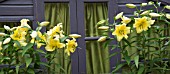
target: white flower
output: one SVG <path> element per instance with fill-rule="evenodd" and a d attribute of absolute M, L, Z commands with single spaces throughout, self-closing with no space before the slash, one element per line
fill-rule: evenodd
<path fill-rule="evenodd" d="M 170 10 L 170 6 L 168 5 L 166 5 L 165 8 Z"/>
<path fill-rule="evenodd" d="M 108 30 L 110 28 L 107 26 L 101 26 L 99 27 L 98 28 L 98 29 L 103 30 Z"/>
<path fill-rule="evenodd" d="M 137 6 L 133 4 L 126 4 L 127 7 L 131 8 L 135 8 Z"/>
<path fill-rule="evenodd" d="M 82 36 L 78 34 L 71 34 L 68 36 L 75 38 L 80 38 Z"/>
<path fill-rule="evenodd" d="M 161 15 L 157 13 L 149 13 L 150 16 L 155 17 L 160 17 Z"/>
<path fill-rule="evenodd" d="M 11 31 L 10 27 L 5 25 L 4 24 L 4 28 L 8 31 Z"/>
<path fill-rule="evenodd" d="M 169 19 L 170 19 L 170 14 L 166 14 L 166 18 Z"/>
<path fill-rule="evenodd" d="M 106 36 L 103 36 L 99 38 L 98 41 L 99 42 L 107 41 L 106 40 Z"/>
<path fill-rule="evenodd" d="M 6 38 L 3 43 L 4 44 L 6 44 L 10 42 L 11 40 L 11 38 Z"/>
<path fill-rule="evenodd" d="M 0 33 L 0 36 L 6 36 L 6 34 L 4 33 Z"/>
<path fill-rule="evenodd" d="M 43 26 L 47 26 L 50 22 L 46 21 L 42 22 L 39 24 L 39 25 L 43 27 Z"/>
<path fill-rule="evenodd" d="M 142 3 L 141 6 L 146 6 L 148 4 L 146 3 Z"/>
<path fill-rule="evenodd" d="M 37 32 L 35 31 L 31 31 L 33 32 L 29 35 L 33 38 L 35 38 L 37 36 Z"/>
<path fill-rule="evenodd" d="M 121 13 L 120 13 L 115 16 L 115 20 L 116 20 L 122 17 L 123 13 L 122 11 Z"/>

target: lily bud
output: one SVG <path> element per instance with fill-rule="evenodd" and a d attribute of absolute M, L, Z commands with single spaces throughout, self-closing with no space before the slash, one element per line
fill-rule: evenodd
<path fill-rule="evenodd" d="M 71 34 L 68 36 L 75 38 L 80 38 L 82 36 L 78 34 Z"/>
<path fill-rule="evenodd" d="M 21 27 L 27 26 L 25 27 L 32 28 L 28 25 L 27 21 L 28 23 L 29 19 L 23 19 L 19 22 L 21 22 Z"/>
<path fill-rule="evenodd" d="M 146 4 L 148 3 L 142 3 L 141 6 L 143 6 L 143 7 L 148 5 Z"/>
<path fill-rule="evenodd" d="M 137 6 L 133 4 L 127 4 L 125 5 L 129 8 L 135 8 Z"/>
<path fill-rule="evenodd" d="M 150 13 L 148 14 L 152 17 L 160 17 L 161 15 L 157 13 Z"/>
<path fill-rule="evenodd" d="M 166 14 L 166 18 L 169 19 L 170 19 L 170 14 Z"/>
<path fill-rule="evenodd" d="M 3 43 L 4 44 L 6 44 L 10 42 L 11 40 L 11 38 L 6 38 Z"/>
<path fill-rule="evenodd" d="M 149 11 L 145 11 L 140 14 L 141 15 L 147 15 L 151 12 Z"/>
<path fill-rule="evenodd" d="M 123 12 L 120 13 L 115 16 L 115 20 L 116 20 L 122 17 L 123 16 Z"/>
<path fill-rule="evenodd" d="M 147 3 L 149 4 L 147 5 L 153 5 L 155 3 L 151 1 Z"/>
<path fill-rule="evenodd" d="M 39 24 L 41 27 L 46 26 L 51 22 L 45 21 L 43 22 L 42 22 Z"/>
<path fill-rule="evenodd" d="M 6 34 L 4 33 L 0 33 L 0 36 L 6 36 Z"/>
<path fill-rule="evenodd" d="M 0 50 L 2 50 L 2 42 L 0 40 Z"/>
<path fill-rule="evenodd" d="M 132 21 L 131 20 L 131 19 L 127 17 L 123 16 L 121 19 L 123 20 L 120 22 L 127 24 Z"/>
<path fill-rule="evenodd" d="M 4 28 L 8 31 L 11 31 L 10 27 L 5 25 L 4 24 Z"/>
<path fill-rule="evenodd" d="M 108 30 L 110 28 L 107 26 L 101 26 L 99 27 L 98 28 L 98 29 L 103 30 Z"/>
<path fill-rule="evenodd" d="M 166 5 L 165 8 L 170 10 L 170 6 L 168 5 Z"/>
<path fill-rule="evenodd" d="M 101 37 L 96 41 L 101 42 L 107 41 L 106 40 L 106 36 L 103 36 Z"/>

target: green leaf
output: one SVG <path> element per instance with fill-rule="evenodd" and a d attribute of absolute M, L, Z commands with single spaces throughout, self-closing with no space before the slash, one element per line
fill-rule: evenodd
<path fill-rule="evenodd" d="M 109 58 L 110 58 L 118 54 L 118 52 L 115 52 L 110 55 L 109 54 Z"/>
<path fill-rule="evenodd" d="M 128 40 L 124 39 L 123 39 L 128 45 L 129 46 L 131 47 L 131 44 Z"/>
<path fill-rule="evenodd" d="M 123 55 L 125 59 L 128 64 L 129 65 L 131 61 L 130 56 L 128 56 L 128 51 L 126 50 L 123 54 Z"/>
<path fill-rule="evenodd" d="M 8 48 L 10 45 L 8 44 L 4 46 L 3 47 L 4 50 Z"/>
<path fill-rule="evenodd" d="M 50 67 L 47 63 L 41 62 L 37 62 L 37 64 L 47 66 L 45 67 Z"/>
<path fill-rule="evenodd" d="M 3 57 L 3 59 L 5 59 L 9 60 L 10 58 L 6 56 L 7 57 Z"/>
<path fill-rule="evenodd" d="M 26 61 L 26 67 L 27 67 L 31 64 L 32 60 L 32 58 L 27 58 L 25 59 Z"/>
<path fill-rule="evenodd" d="M 135 64 L 138 69 L 139 59 L 139 55 L 138 55 L 134 57 Z"/>
<path fill-rule="evenodd" d="M 46 54 L 43 50 L 39 49 L 35 50 L 40 53 Z"/>
<path fill-rule="evenodd" d="M 141 66 L 138 71 L 138 74 L 143 74 L 144 68 L 144 66 Z"/>
<path fill-rule="evenodd" d="M 125 65 L 127 64 L 125 63 L 121 63 L 123 64 L 119 64 L 115 67 L 117 68 L 113 70 L 112 73 L 116 72 L 117 71 Z"/>
<path fill-rule="evenodd" d="M 21 66 L 17 65 L 16 68 L 16 74 L 18 74 L 19 70 L 19 67 Z"/>
<path fill-rule="evenodd" d="M 31 43 L 27 44 L 24 48 L 23 46 L 22 58 L 24 55 L 27 51 L 29 49 L 33 47 L 33 43 Z"/>
<path fill-rule="evenodd" d="M 61 37 L 60 41 L 63 42 L 69 37 L 67 36 L 66 36 L 62 38 Z"/>
<path fill-rule="evenodd" d="M 28 72 L 30 74 L 35 74 L 34 70 L 32 69 L 28 69 L 27 73 Z"/>
<path fill-rule="evenodd" d="M 21 47 L 20 43 L 18 41 L 14 41 L 12 42 L 16 43 L 19 48 Z"/>

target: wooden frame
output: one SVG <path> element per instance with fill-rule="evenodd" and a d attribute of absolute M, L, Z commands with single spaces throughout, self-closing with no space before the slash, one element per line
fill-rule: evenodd
<path fill-rule="evenodd" d="M 85 53 L 82 52 L 85 52 L 86 48 L 85 46 L 85 40 L 95 40 L 96 40 L 100 37 L 85 37 L 85 31 L 81 31 L 85 29 L 84 24 L 84 3 L 93 3 L 100 2 L 104 2 L 108 3 L 108 16 L 110 20 L 109 19 L 109 23 L 113 23 L 113 19 L 112 21 L 113 16 L 115 16 L 118 11 L 118 7 L 117 2 L 116 0 L 77 0 L 77 10 L 78 14 L 77 12 L 78 26 L 78 34 L 81 34 L 82 36 L 82 38 L 84 38 L 79 41 L 81 42 L 80 47 L 84 50 L 79 51 L 80 55 L 79 53 L 80 56 L 79 56 L 82 61 L 80 61 L 78 62 L 83 64 L 86 63 L 83 58 L 85 58 L 81 56 L 86 56 Z M 115 68 L 116 63 L 120 61 L 121 55 L 119 54 L 111 58 L 110 59 L 110 67 L 112 71 L 114 66 Z M 120 52 L 120 50 L 116 48 L 115 50 L 111 50 L 109 51 L 111 55 L 113 52 Z M 86 70 L 84 66 L 80 66 L 80 70 L 81 72 L 85 72 Z M 114 41 L 110 44 L 117 44 L 116 41 Z M 112 33 L 108 34 L 113 37 L 111 34 Z M 83 39 L 84 39 L 85 39 L 84 41 Z"/>
<path fill-rule="evenodd" d="M 71 27 L 70 31 L 71 29 L 71 34 L 76 33 L 77 33 L 78 29 L 77 31 L 78 27 L 77 29 L 77 17 L 76 13 L 77 15 L 76 8 L 76 0 L 45 0 L 45 3 L 69 3 L 70 9 L 70 15 L 71 13 L 70 18 L 70 29 Z M 79 74 L 79 57 L 77 49 L 71 56 L 71 73 L 74 74 Z"/>

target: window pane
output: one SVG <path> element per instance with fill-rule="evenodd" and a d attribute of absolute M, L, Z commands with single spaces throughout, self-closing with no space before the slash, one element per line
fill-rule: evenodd
<path fill-rule="evenodd" d="M 69 4 L 67 3 L 46 3 L 45 6 L 45 20 L 49 21 L 50 23 L 51 24 L 47 26 L 47 30 L 51 29 L 52 28 L 59 23 L 62 23 L 63 25 L 64 32 L 67 34 L 69 34 L 70 30 L 70 21 L 69 17 L 70 19 L 69 15 L 70 17 L 69 10 Z"/>
<path fill-rule="evenodd" d="M 101 35 L 103 33 L 101 31 L 97 29 L 97 25 L 96 27 L 97 22 L 101 21 L 99 20 L 107 19 L 108 15 L 108 8 L 107 3 L 85 3 L 85 25 L 86 29 L 85 27 L 86 35 L 88 37 L 92 37 Z"/>
<path fill-rule="evenodd" d="M 96 41 L 86 41 L 86 57 L 87 61 L 86 59 L 87 65 L 86 63 L 87 67 L 87 74 L 96 74 L 105 73 L 109 73 L 110 69 L 110 66 L 109 62 L 110 64 L 108 57 L 109 59 L 109 54 L 107 46 L 106 48 L 103 48 L 103 43 L 100 43 Z M 105 19 L 107 19 L 108 15 L 108 8 L 107 3 L 85 3 L 85 22 L 86 26 L 85 24 L 86 30 L 86 37 L 93 37 L 102 35 L 103 32 L 98 30 L 96 25 L 98 21 Z"/>
<path fill-rule="evenodd" d="M 47 26 L 47 30 L 51 29 L 52 28 L 58 24 L 58 23 L 62 23 L 63 25 L 63 29 L 66 34 L 69 34 L 70 32 L 70 21 L 69 17 L 70 19 L 69 15 L 70 17 L 69 10 L 69 4 L 67 3 L 46 3 L 45 6 L 45 17 L 46 21 L 48 21 L 51 23 Z M 54 73 L 61 74 L 65 74 L 66 71 L 66 74 L 70 74 L 71 72 L 71 63 L 69 55 L 68 57 L 67 54 L 64 53 L 64 49 L 59 49 L 61 50 L 57 50 L 58 52 L 55 59 L 55 63 L 59 64 L 62 67 L 58 68 L 60 67 L 55 65 L 50 66 L 54 68 L 53 72 L 54 71 L 56 72 Z"/>

